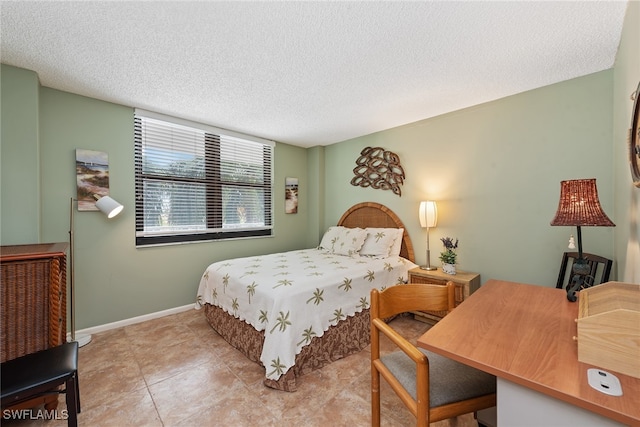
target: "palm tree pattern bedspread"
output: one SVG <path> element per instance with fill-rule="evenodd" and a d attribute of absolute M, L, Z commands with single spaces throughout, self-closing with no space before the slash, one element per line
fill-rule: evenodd
<path fill-rule="evenodd" d="M 408 281 L 408 271 L 417 265 L 401 257 L 392 257 L 379 259 L 357 256 L 353 257 L 326 253 L 319 249 L 306 249 L 260 256 L 231 259 L 211 264 L 203 273 L 197 294 L 196 309 L 207 303 L 217 306 L 233 316 L 250 324 L 257 330 L 265 332 L 265 339 L 260 360 L 266 368 L 266 378 L 276 380 L 294 365 L 296 354 L 316 336 L 321 337 L 330 326 L 369 307 L 369 295 L 372 288 L 380 289 Z"/>

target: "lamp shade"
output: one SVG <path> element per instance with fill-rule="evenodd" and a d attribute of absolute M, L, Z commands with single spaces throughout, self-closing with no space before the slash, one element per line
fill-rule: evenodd
<path fill-rule="evenodd" d="M 573 180 L 561 181 L 561 190 L 559 203 L 557 211 L 550 225 L 555 226 L 615 226 L 602 209 L 598 196 L 596 184 L 596 179 L 581 179 L 579 180 Z"/>
<path fill-rule="evenodd" d="M 99 198 L 96 202 L 96 207 L 105 214 L 108 218 L 112 218 L 119 214 L 123 209 L 123 205 L 122 205 L 110 197 L 108 196 L 104 196 Z"/>
<path fill-rule="evenodd" d="M 419 216 L 421 227 L 426 228 L 431 228 L 437 226 L 437 206 L 435 201 L 421 201 L 419 209 Z"/>

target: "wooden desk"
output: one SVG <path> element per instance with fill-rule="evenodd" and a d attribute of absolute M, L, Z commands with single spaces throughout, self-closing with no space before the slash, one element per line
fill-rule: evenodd
<path fill-rule="evenodd" d="M 622 424 L 640 426 L 640 379 L 609 371 L 620 379 L 624 395 L 620 397 L 608 396 L 588 386 L 587 369 L 594 367 L 577 361 L 577 344 L 573 339 L 577 332 L 575 320 L 578 312 L 578 304 L 567 301 L 565 290 L 494 280 L 490 280 L 451 313 L 425 333 L 418 341 L 419 346 L 495 375 L 498 379 L 497 411 L 499 424 L 507 426 L 515 420 L 507 413 L 517 411 L 518 425 L 535 425 L 546 420 L 542 418 L 547 416 L 548 425 L 560 425 L 560 415 L 543 405 L 550 404 L 570 419 L 588 419 L 596 413 L 610 420 L 597 417 L 602 421 L 614 420 Z M 591 421 L 593 425 L 599 425 L 597 419 Z"/>

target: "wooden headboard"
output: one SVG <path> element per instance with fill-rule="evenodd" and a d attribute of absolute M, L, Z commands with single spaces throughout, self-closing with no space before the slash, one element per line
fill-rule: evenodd
<path fill-rule="evenodd" d="M 339 220 L 337 225 L 353 228 L 357 227 L 364 228 L 368 227 L 385 228 L 404 228 L 403 239 L 400 255 L 410 261 L 415 262 L 413 246 L 406 228 L 400 219 L 395 213 L 385 206 L 381 204 L 373 202 L 363 202 L 353 206 L 346 211 Z"/>

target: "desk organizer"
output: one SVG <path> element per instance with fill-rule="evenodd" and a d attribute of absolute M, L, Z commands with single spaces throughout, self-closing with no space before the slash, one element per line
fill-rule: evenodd
<path fill-rule="evenodd" d="M 578 361 L 617 372 L 640 379 L 640 284 L 635 284 L 619 282 L 609 282 L 582 290 L 579 294 L 579 310 L 577 322 Z"/>

